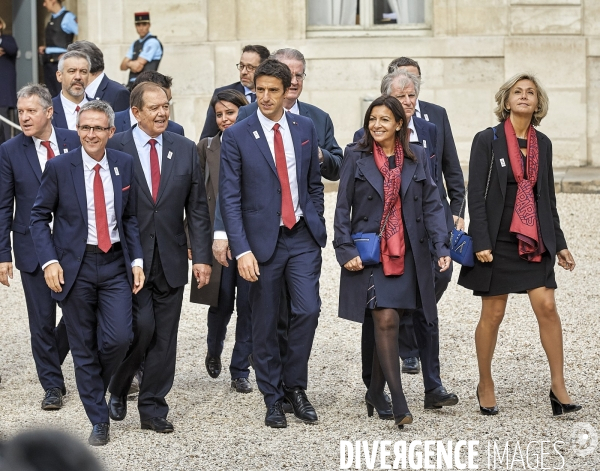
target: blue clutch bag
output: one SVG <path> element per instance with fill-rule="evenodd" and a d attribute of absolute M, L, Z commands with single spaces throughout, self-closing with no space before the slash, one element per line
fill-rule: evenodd
<path fill-rule="evenodd" d="M 364 266 L 373 265 L 380 263 L 381 240 L 379 235 L 375 233 L 356 233 L 351 235 L 357 249 L 360 257 Z"/>
<path fill-rule="evenodd" d="M 458 229 L 455 227 L 452 231 L 450 243 L 450 256 L 452 260 L 464 266 L 471 267 L 475 266 L 475 261 L 473 249 L 473 242 L 471 237 L 463 231 Z"/>

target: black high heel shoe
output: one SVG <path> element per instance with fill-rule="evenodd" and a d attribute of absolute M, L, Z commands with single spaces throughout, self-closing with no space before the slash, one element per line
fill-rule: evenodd
<path fill-rule="evenodd" d="M 393 413 L 386 401 L 386 409 L 379 409 L 374 403 L 371 399 L 368 390 L 365 396 L 365 401 L 367 408 L 368 417 L 373 417 L 373 410 L 375 409 L 380 419 L 385 420 L 390 420 L 394 418 Z"/>
<path fill-rule="evenodd" d="M 408 413 L 401 414 L 397 416 L 394 416 L 395 424 L 399 429 L 403 429 L 405 424 L 412 424 L 413 422 L 413 417 L 410 412 L 406 412 Z"/>
<path fill-rule="evenodd" d="M 482 415 L 487 415 L 489 416 L 498 414 L 498 408 L 497 404 L 492 407 L 485 407 L 481 406 L 478 391 L 478 386 L 476 390 L 476 395 L 478 400 L 480 411 Z"/>
<path fill-rule="evenodd" d="M 553 416 L 563 415 L 561 414 L 565 413 L 569 413 L 578 411 L 582 409 L 582 405 L 572 403 L 570 404 L 565 404 L 561 403 L 555 395 L 551 389 L 549 395 L 553 413 Z"/>

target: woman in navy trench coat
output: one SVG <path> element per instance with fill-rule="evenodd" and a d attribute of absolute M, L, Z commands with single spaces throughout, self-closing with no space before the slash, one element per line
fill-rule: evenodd
<path fill-rule="evenodd" d="M 431 178 L 423 149 L 417 145 L 409 145 L 405 114 L 397 99 L 383 95 L 372 103 L 365 116 L 365 139 L 346 148 L 341 174 L 334 225 L 335 234 L 334 245 L 337 259 L 341 266 L 339 317 L 363 323 L 365 308 L 371 307 L 375 324 L 376 350 L 373 362 L 373 376 L 366 398 L 369 416 L 374 407 L 380 411 L 388 411 L 385 418 L 392 418 L 392 413 L 386 404 L 383 389 L 386 380 L 390 388 L 395 422 L 400 427 L 413 421 L 402 391 L 398 352 L 398 324 L 404 309 L 414 309 L 422 304 L 425 317 L 430 322 L 437 318 L 433 271 L 429 241 L 430 237 L 439 264 L 444 271 L 451 264 L 447 245 L 447 230 L 444 212 L 436 185 Z M 385 276 L 381 264 L 364 267 L 352 237 L 355 233 L 380 233 L 384 205 L 384 178 L 375 161 L 374 146 L 379 145 L 388 157 L 393 154 L 396 141 L 401 144 L 404 154 L 399 192 L 406 250 L 403 275 L 397 276 Z M 389 168 L 394 168 L 392 155 Z"/>

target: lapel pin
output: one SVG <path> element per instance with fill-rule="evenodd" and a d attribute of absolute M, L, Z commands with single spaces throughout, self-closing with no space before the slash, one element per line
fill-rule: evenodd
<path fill-rule="evenodd" d="M 500 162 L 502 167 L 505 167 L 506 166 L 505 161 L 502 157 L 500 160 Z"/>
<path fill-rule="evenodd" d="M 63 153 L 68 153 L 69 151 L 67 147 L 66 146 L 63 150 Z"/>
<path fill-rule="evenodd" d="M 259 133 L 255 130 L 254 132 L 253 130 L 253 134 L 255 138 L 255 139 L 259 139 L 260 138 Z"/>
<path fill-rule="evenodd" d="M 170 159 L 172 158 L 173 152 L 171 151 L 169 151 L 167 157 L 167 159 L 171 160 Z"/>
<path fill-rule="evenodd" d="M 292 123 L 293 125 L 297 125 L 297 124 L 294 120 Z"/>
<path fill-rule="evenodd" d="M 115 175 L 119 176 L 119 172 L 118 167 L 114 167 L 114 169 Z"/>
<path fill-rule="evenodd" d="M 427 141 L 425 140 L 423 140 L 423 146 L 426 150 L 427 146 Z"/>
<path fill-rule="evenodd" d="M 424 118 L 426 121 L 430 121 L 429 120 L 428 114 L 424 114 Z"/>

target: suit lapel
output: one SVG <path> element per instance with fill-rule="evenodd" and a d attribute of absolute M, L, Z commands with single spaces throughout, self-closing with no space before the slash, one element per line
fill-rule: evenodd
<path fill-rule="evenodd" d="M 427 104 L 419 100 L 419 109 L 421 116 L 421 118 L 429 122 L 430 122 L 429 110 Z"/>
<path fill-rule="evenodd" d="M 384 199 L 383 190 L 383 183 L 384 185 L 383 177 L 381 173 L 377 167 L 374 160 L 373 153 L 368 153 L 369 157 L 359 159 L 356 164 L 369 183 L 378 193 L 383 202 Z"/>
<path fill-rule="evenodd" d="M 261 125 L 256 112 L 248 118 L 247 129 L 252 139 L 258 147 L 273 172 L 277 175 L 277 173 L 274 161 L 274 157 L 271 152 Z M 255 137 L 258 135 L 258 138 Z"/>
<path fill-rule="evenodd" d="M 59 106 L 55 106 L 54 109 L 54 117 L 53 115 L 54 121 L 54 126 L 60 128 L 64 129 L 68 129 L 66 118 L 63 107 L 61 102 Z"/>
<path fill-rule="evenodd" d="M 107 149 L 107 158 L 110 172 L 113 184 L 114 200 L 114 208 L 117 221 L 120 221 L 120 216 L 122 213 L 122 184 L 120 172 L 117 176 L 114 169 L 118 167 L 118 160 L 110 153 L 111 149 Z"/>
<path fill-rule="evenodd" d="M 309 112 L 308 107 L 306 107 L 302 106 L 301 102 L 298 100 L 297 102 L 300 116 L 304 116 L 312 119 Z"/>
<path fill-rule="evenodd" d="M 423 144 L 423 139 L 426 133 L 425 132 L 422 121 L 418 119 L 413 119 L 413 120 L 417 134 L 417 138 L 420 143 Z"/>
<path fill-rule="evenodd" d="M 150 201 L 153 205 L 154 202 L 147 183 L 134 140 L 131 129 L 126 132 L 124 139 L 121 142 L 121 150 L 126 153 L 132 155 L 134 162 L 134 168 L 136 183 L 143 193 Z"/>
<path fill-rule="evenodd" d="M 73 149 L 69 149 L 68 146 L 67 137 L 66 135 L 62 135 L 62 133 L 60 129 L 55 129 L 55 132 L 59 149 L 63 153 L 69 152 L 71 150 L 75 150 Z"/>
<path fill-rule="evenodd" d="M 405 157 L 402 170 L 401 189 L 401 196 L 403 200 L 409 186 L 413 179 L 413 177 L 417 168 L 417 162 L 414 161 Z"/>
<path fill-rule="evenodd" d="M 286 112 L 286 119 L 289 127 L 293 142 L 295 155 L 296 165 L 297 182 L 301 182 L 302 158 L 302 149 L 300 131 L 298 124 L 294 121 L 292 119 L 289 113 Z M 299 189 L 301 187 L 298 185 Z"/>
<path fill-rule="evenodd" d="M 40 183 L 41 181 L 42 171 L 33 139 L 22 134 L 23 144 L 25 147 L 25 155 L 28 161 L 31 166 L 34 173 Z"/>
<path fill-rule="evenodd" d="M 504 130 L 504 126 L 502 124 L 497 126 L 497 136 L 498 138 L 492 141 L 492 147 L 494 154 L 494 164 L 496 168 L 503 199 L 506 195 L 507 177 L 508 171 L 507 167 L 510 163 L 508 155 L 508 152 Z M 488 169 L 489 171 L 490 160 L 488 160 Z M 487 174 L 486 176 L 486 183 L 487 181 Z"/>
<path fill-rule="evenodd" d="M 548 185 L 547 167 L 546 158 L 547 147 L 546 146 L 546 139 L 542 136 L 535 130 L 538 141 L 539 156 L 539 160 L 538 165 L 539 165 L 538 172 L 537 185 L 538 189 L 537 193 L 539 193 L 540 183 L 538 182 L 543 182 L 542 184 L 546 186 Z"/>
<path fill-rule="evenodd" d="M 216 135 L 212 140 L 209 147 L 207 147 L 206 159 L 208 166 L 208 170 L 209 176 L 205 175 L 205 180 L 210 179 L 212 187 L 215 194 L 218 193 L 220 157 L 220 151 L 221 147 L 220 142 L 220 136 Z M 204 173 L 206 169 L 202 169 Z"/>
<path fill-rule="evenodd" d="M 71 159 L 71 173 L 77 198 L 84 218 L 86 228 L 88 224 L 87 204 L 87 200 L 84 176 L 83 163 L 81 149 L 79 148 L 73 155 Z"/>
<path fill-rule="evenodd" d="M 162 151 L 161 174 L 159 189 L 156 203 L 158 204 L 164 192 L 169 180 L 173 165 L 173 158 L 178 158 L 175 154 L 172 140 L 168 133 L 162 133 Z"/>
<path fill-rule="evenodd" d="M 94 99 L 102 99 L 102 96 L 103 97 L 108 84 L 108 78 L 105 74 L 101 81 L 96 92 Z"/>

